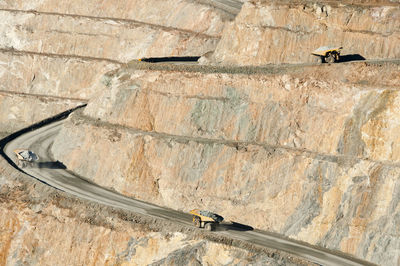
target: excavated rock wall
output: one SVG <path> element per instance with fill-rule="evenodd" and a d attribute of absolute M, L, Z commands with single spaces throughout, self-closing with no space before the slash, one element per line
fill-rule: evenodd
<path fill-rule="evenodd" d="M 40 1 L 7 1 L 0 2 L 0 8 L 4 9 L 25 10 L 25 11 L 32 10 L 43 12 L 107 18 L 116 18 L 120 20 L 135 20 L 139 22 L 190 31 L 196 33 L 200 33 L 217 37 L 221 35 L 225 22 L 234 19 L 232 15 L 221 9 L 215 8 L 213 6 L 190 0 L 148 0 L 144 1 L 138 0 L 107 1 L 97 0 L 86 1 L 82 0 L 75 1 L 72 5 L 70 1 L 59 1 L 55 2 L 50 0 Z"/>
<path fill-rule="evenodd" d="M 106 88 L 102 79 L 103 74 L 113 69 L 120 67 L 120 64 L 106 61 L 75 57 L 68 57 L 48 56 L 31 53 L 22 53 L 14 51 L 6 51 L 4 50 L 0 52 L 0 131 L 11 133 L 64 111 L 86 103 L 86 101 L 102 89 L 102 85 Z"/>
<path fill-rule="evenodd" d="M 343 251 L 374 262 L 395 265 L 399 259 L 398 248 L 400 241 L 398 230 L 400 205 L 399 174 L 397 151 L 396 103 L 398 95 L 399 64 L 368 64 L 360 63 L 337 66 L 288 68 L 277 74 L 253 75 L 163 71 L 152 71 L 125 69 L 108 74 L 110 88 L 97 98 L 92 100 L 82 114 L 73 114 L 60 133 L 52 149 L 54 155 L 70 169 L 103 186 L 112 188 L 126 195 L 184 211 L 194 207 L 210 209 L 229 219 L 329 248 Z M 346 73 L 338 80 L 337 72 Z M 395 79 L 381 79 L 383 74 Z"/>
<path fill-rule="evenodd" d="M 84 114 L 103 121 L 145 131 L 151 131 L 173 135 L 265 144 L 301 149 L 314 152 L 337 155 L 347 155 L 384 161 L 400 162 L 400 149 L 397 145 L 397 127 L 395 121 L 397 116 L 398 86 L 400 82 L 400 67 L 398 63 L 361 63 L 347 65 L 303 67 L 282 69 L 280 74 L 232 75 L 227 73 L 213 74 L 167 71 L 121 70 L 103 78 L 108 81 L 109 89 L 102 89 L 102 96 L 92 99 Z"/>
<path fill-rule="evenodd" d="M 297 258 L 287 256 L 275 251 L 261 251 L 256 248 L 252 251 L 241 248 L 239 244 L 235 246 L 224 244 L 224 240 L 209 241 L 204 233 L 197 229 L 178 228 L 167 222 L 134 215 L 129 213 L 74 198 L 51 188 L 16 171 L 1 157 L 0 167 L 0 265 L 7 265 L 113 265 L 169 265 L 173 264 L 186 265 L 228 265 L 232 264 L 285 265 L 311 265 L 305 261 Z"/>
<path fill-rule="evenodd" d="M 252 1 L 245 3 L 236 19 L 225 28 L 223 35 L 210 61 L 215 63 L 241 65 L 261 65 L 273 63 L 301 63 L 314 62 L 319 59 L 310 53 L 319 47 L 329 45 L 338 46 L 343 46 L 343 60 L 359 59 L 363 57 L 368 59 L 387 58 L 400 58 L 400 8 L 398 4 L 386 5 L 364 5 L 342 4 L 338 2 L 308 2 Z"/>
<path fill-rule="evenodd" d="M 2 106 L 1 131 L 10 132 L 52 115 L 74 106 L 73 102 L 79 103 L 90 98 L 103 86 L 93 86 L 95 82 L 106 85 L 108 81 L 100 79 L 102 75 L 110 70 L 120 66 L 120 61 L 124 62 L 143 57 L 172 56 L 188 56 L 199 55 L 214 50 L 226 21 L 232 19 L 232 15 L 220 9 L 192 1 L 169 1 L 153 0 L 151 1 L 115 1 L 111 2 L 97 1 L 68 2 L 36 1 L 0 1 L 0 73 L 0 86 Z M 51 102 L 47 108 L 45 102 Z M 20 102 L 27 98 L 27 102 Z M 11 92 L 16 92 L 15 97 Z"/>
<path fill-rule="evenodd" d="M 45 95 L 35 95 L 20 93 L 13 93 L 0 91 L 0 131 L 11 133 L 26 127 L 60 113 L 60 112 L 74 108 L 85 103 L 84 101 L 65 98 L 50 97 Z"/>
<path fill-rule="evenodd" d="M 2 34 L 0 41 L 0 47 L 33 52 L 84 56 L 111 59 L 123 62 L 143 57 L 186 56 L 201 55 L 209 51 L 214 50 L 219 38 L 193 33 L 130 21 L 114 21 L 110 19 L 91 17 L 70 16 L 66 15 L 14 11 L 0 11 L 0 15 L 3 19 Z"/>
<path fill-rule="evenodd" d="M 57 97 L 88 100 L 100 90 L 104 89 L 98 83 L 102 84 L 102 76 L 106 73 L 121 66 L 120 64 L 104 60 L 95 60 L 87 58 L 58 56 L 54 55 L 41 55 L 33 53 L 23 53 L 15 51 L 3 51 L 0 52 L 0 90 L 11 92 L 52 96 Z"/>
<path fill-rule="evenodd" d="M 2 23 L 0 42 L 1 54 L 0 132 L 10 132 L 75 106 L 90 98 L 90 104 L 83 113 L 74 113 L 65 125 L 52 149 L 55 157 L 77 173 L 126 195 L 184 211 L 196 207 L 214 210 L 229 219 L 332 249 L 340 250 L 380 264 L 399 265 L 400 185 L 399 181 L 398 108 L 399 63 L 342 64 L 338 66 L 283 68 L 256 74 L 205 73 L 200 71 L 148 71 L 131 68 L 118 70 L 99 78 L 105 72 L 135 58 L 161 56 L 199 55 L 215 49 L 224 23 L 231 15 L 192 1 L 171 1 L 153 0 L 110 3 L 95 1 L 80 3 L 41 1 L 0 1 Z M 21 190 L 9 180 L 10 170 L 1 170 L 1 206 L 0 262 L 34 264 L 76 264 L 132 262 L 166 264 L 178 261 L 182 264 L 194 262 L 216 264 L 243 263 L 275 264 L 268 259 L 252 253 L 194 239 L 182 232 L 168 234 L 104 216 L 103 210 L 89 210 L 85 202 L 77 208 L 54 199 L 44 201 L 39 190 Z M 311 62 L 310 50 L 338 40 L 347 54 L 359 54 L 367 58 L 399 58 L 399 6 L 368 6 L 303 3 L 286 4 L 249 1 L 233 24 L 226 28 L 212 60 L 224 64 L 257 65 L 287 62 L 292 63 Z M 215 252 L 224 253 L 223 261 L 215 261 Z M 33 204 L 24 195 L 34 195 L 39 199 Z M 15 54 L 12 49 L 32 52 Z M 93 61 L 93 57 L 111 59 Z M 71 250 L 72 256 L 64 251 Z"/>
<path fill-rule="evenodd" d="M 90 98 L 99 90 L 104 89 L 100 86 L 93 86 L 95 81 L 106 86 L 106 81 L 101 79 L 101 75 L 121 65 L 119 61 L 125 62 L 142 57 L 173 56 L 187 56 L 200 55 L 214 49 L 226 21 L 232 19 L 232 15 L 220 9 L 192 1 L 169 1 L 154 0 L 150 1 L 115 1 L 111 2 L 97 1 L 68 2 L 36 1 L 0 1 L 0 29 L 0 86 L 2 106 L 1 131 L 10 132 L 52 115 L 56 109 L 60 112 L 75 106 L 72 102 L 81 102 Z M 44 102 L 51 102 L 47 108 Z M 27 98 L 26 103 L 20 101 Z M 10 92 L 16 92 L 15 96 Z"/>

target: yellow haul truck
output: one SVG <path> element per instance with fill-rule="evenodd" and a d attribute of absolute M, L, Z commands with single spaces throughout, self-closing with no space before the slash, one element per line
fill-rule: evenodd
<path fill-rule="evenodd" d="M 195 209 L 190 211 L 190 214 L 194 215 L 193 216 L 193 222 L 196 227 L 200 228 L 204 228 L 209 231 L 213 231 L 219 223 L 223 221 L 223 217 L 217 214 L 207 211 Z"/>
<path fill-rule="evenodd" d="M 37 155 L 33 152 L 29 150 L 23 149 L 16 149 L 18 150 L 14 150 L 15 156 L 16 154 L 18 168 L 19 167 L 23 168 L 26 167 L 28 165 L 32 165 L 35 161 L 39 160 L 39 156 Z"/>
<path fill-rule="evenodd" d="M 326 46 L 322 46 L 315 50 L 311 53 L 313 55 L 318 56 L 321 58 L 321 62 L 324 63 L 324 62 L 328 63 L 332 63 L 337 62 L 340 60 L 340 53 L 343 48 L 344 47 Z"/>

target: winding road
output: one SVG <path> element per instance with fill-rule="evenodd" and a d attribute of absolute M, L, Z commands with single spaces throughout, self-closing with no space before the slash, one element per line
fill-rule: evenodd
<path fill-rule="evenodd" d="M 243 4 L 241 1 L 237 0 L 208 0 L 209 3 L 215 7 L 223 10 L 234 15 L 237 15 L 239 12 Z M 201 0 L 198 2 L 203 2 L 207 3 L 207 0 Z"/>
<path fill-rule="evenodd" d="M 61 163 L 52 159 L 51 148 L 52 144 L 63 124 L 63 120 L 59 120 L 23 134 L 11 140 L 5 145 L 4 152 L 8 157 L 16 163 L 16 158 L 12 150 L 19 148 L 26 148 L 34 151 L 39 155 L 40 160 L 32 165 L 23 168 L 24 172 L 40 180 L 53 187 L 74 195 L 78 197 L 86 199 L 117 208 L 123 209 L 137 213 L 169 220 L 182 225 L 191 226 L 191 215 L 165 208 L 160 207 L 152 204 L 129 198 L 103 188 L 84 179 L 76 175 L 70 171 Z M 237 239 L 262 246 L 287 252 L 304 258 L 310 261 L 323 265 L 368 265 L 369 263 L 343 254 L 339 255 L 318 247 L 314 247 L 297 242 L 282 238 L 264 231 L 257 230 L 247 226 L 234 223 L 226 223 L 220 225 L 214 233 L 223 235 L 230 238 Z"/>

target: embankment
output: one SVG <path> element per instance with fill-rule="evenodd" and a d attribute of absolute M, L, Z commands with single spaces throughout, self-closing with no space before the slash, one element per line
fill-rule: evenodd
<path fill-rule="evenodd" d="M 378 59 L 387 59 L 400 58 L 400 48 L 399 44 L 400 36 L 400 5 L 387 1 L 376 2 L 352 1 L 318 1 L 259 1 L 246 1 L 236 19 L 225 27 L 222 37 L 211 59 L 212 63 L 231 65 L 259 65 L 283 63 L 300 63 L 315 62 L 319 59 L 310 53 L 321 46 L 343 46 L 343 60 Z"/>
<path fill-rule="evenodd" d="M 128 67 L 108 74 L 109 86 L 98 98 L 93 98 L 83 112 L 72 114 L 52 147 L 54 155 L 70 169 L 103 186 L 112 188 L 126 195 L 183 211 L 195 207 L 213 210 L 229 219 L 332 249 L 342 251 L 376 263 L 397 264 L 399 237 L 397 229 L 400 197 L 398 176 L 400 172 L 397 142 L 396 103 L 399 99 L 398 80 L 400 71 L 398 61 L 383 63 L 357 63 L 332 66 L 305 66 L 271 69 L 265 69 L 266 74 L 241 74 L 168 71 L 150 71 Z M 381 79 L 382 73 L 393 79 Z M 345 73 L 340 79 L 338 73 Z"/>
<path fill-rule="evenodd" d="M 199 264 L 225 265 L 230 264 L 297 265 L 311 265 L 305 261 L 273 250 L 256 248 L 239 242 L 216 237 L 194 228 L 184 228 L 167 221 L 133 214 L 69 196 L 17 171 L 1 157 L 0 166 L 0 265 L 24 264 L 29 265 L 66 265 L 114 264 L 165 265 L 178 264 L 182 265 Z"/>

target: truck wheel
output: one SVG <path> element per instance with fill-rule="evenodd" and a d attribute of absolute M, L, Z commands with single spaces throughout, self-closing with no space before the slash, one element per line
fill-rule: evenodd
<path fill-rule="evenodd" d="M 335 55 L 331 53 L 325 58 L 325 61 L 328 63 L 333 63 L 337 60 L 335 60 Z"/>
<path fill-rule="evenodd" d="M 213 223 L 208 223 L 205 225 L 205 229 L 208 231 L 213 231 L 214 230 L 214 226 Z"/>
<path fill-rule="evenodd" d="M 21 168 L 25 168 L 26 166 L 26 162 L 24 161 L 19 161 L 19 165 L 17 165 Z"/>
<path fill-rule="evenodd" d="M 195 216 L 193 220 L 195 227 L 200 228 L 201 226 L 201 219 L 200 218 L 196 216 L 196 218 Z"/>

